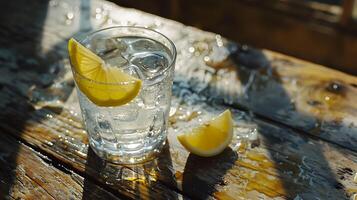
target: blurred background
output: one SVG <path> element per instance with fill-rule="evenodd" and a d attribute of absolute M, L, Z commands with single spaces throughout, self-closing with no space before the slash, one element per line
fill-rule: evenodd
<path fill-rule="evenodd" d="M 357 75 L 357 0 L 223 0 L 219 1 L 215 0 L 134 0 L 110 0 L 121 6 L 134 8 L 167 18 L 169 18 L 201 29 L 218 33 L 227 38 L 243 44 L 245 43 L 256 47 L 269 49 L 334 68 L 352 74 Z"/>

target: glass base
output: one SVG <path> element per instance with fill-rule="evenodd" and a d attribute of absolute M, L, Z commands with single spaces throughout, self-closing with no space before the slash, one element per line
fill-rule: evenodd
<path fill-rule="evenodd" d="M 90 140 L 89 142 L 90 146 L 97 156 L 109 162 L 117 164 L 137 164 L 149 161 L 155 158 L 160 152 L 164 145 L 165 145 L 166 141 L 164 140 L 161 142 L 156 143 L 155 146 L 151 146 L 150 148 L 146 148 L 139 151 L 129 152 L 122 153 L 113 151 L 107 151 L 106 149 L 99 147 L 94 142 Z"/>

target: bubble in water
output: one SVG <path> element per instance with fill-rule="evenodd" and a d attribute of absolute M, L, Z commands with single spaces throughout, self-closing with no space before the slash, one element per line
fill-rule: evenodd
<path fill-rule="evenodd" d="M 134 65 L 139 67 L 145 74 L 145 75 L 150 77 L 167 67 L 169 63 L 168 59 L 164 54 L 157 52 L 158 53 L 152 52 L 142 52 L 144 53 L 140 53 L 134 54 L 130 61 Z"/>
<path fill-rule="evenodd" d="M 158 110 L 154 116 L 153 115 L 153 119 L 149 128 L 148 134 L 147 135 L 149 138 L 154 136 L 159 132 L 165 128 L 165 119 L 164 112 L 162 110 Z"/>
<path fill-rule="evenodd" d="M 154 108 L 157 106 L 156 103 L 160 97 L 161 90 L 160 89 L 160 85 L 154 85 L 152 86 L 148 86 L 142 89 L 141 94 L 142 99 L 145 106 L 145 107 L 149 109 Z"/>
<path fill-rule="evenodd" d="M 131 121 L 135 120 L 138 116 L 139 108 L 138 104 L 139 104 L 140 99 L 136 98 L 133 102 L 127 105 L 125 109 L 122 109 L 118 108 L 116 114 L 113 115 L 113 120 L 116 121 Z"/>

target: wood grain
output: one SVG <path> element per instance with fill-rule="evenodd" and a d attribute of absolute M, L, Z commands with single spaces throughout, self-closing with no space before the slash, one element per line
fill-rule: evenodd
<path fill-rule="evenodd" d="M 291 126 L 309 134 L 319 137 L 324 140 L 340 145 L 355 151 L 357 150 L 357 127 L 355 123 L 357 120 L 357 105 L 354 100 L 357 99 L 357 78 L 346 74 L 286 56 L 268 51 L 262 51 L 246 47 L 249 49 L 239 50 L 230 54 L 228 59 L 218 62 L 213 61 L 206 63 L 215 70 L 211 79 L 203 79 L 206 69 L 197 70 L 185 69 L 183 74 L 190 70 L 191 79 L 197 79 L 201 81 L 203 85 L 208 85 L 203 91 L 201 87 L 195 90 L 199 93 L 203 93 L 213 99 L 221 99 L 224 103 L 238 108 L 242 108 L 250 110 L 262 117 Z"/>
<path fill-rule="evenodd" d="M 29 6 L 17 7 L 26 4 L 22 0 L 9 2 L 1 2 L 1 7 L 8 12 L 1 13 L 0 19 L 8 22 L 2 24 L 0 56 L 2 76 L 0 82 L 1 95 L 5 98 L 1 101 L 0 106 L 4 111 L 1 115 L 1 129 L 7 133 L 16 133 L 16 138 L 48 156 L 52 159 L 80 175 L 83 189 L 75 199 L 94 199 L 102 193 L 100 188 L 103 187 L 108 194 L 102 198 L 115 199 L 114 196 L 133 199 L 169 199 L 182 198 L 182 195 L 178 194 L 160 183 L 147 183 L 138 178 L 135 171 L 125 167 L 116 168 L 116 166 L 102 169 L 106 163 L 95 158 L 87 156 L 86 138 L 79 122 L 73 122 L 74 126 L 72 130 L 62 129 L 72 127 L 70 118 L 62 118 L 69 126 L 57 120 L 51 121 L 52 125 L 43 124 L 32 129 L 26 129 L 26 123 L 39 124 L 49 118 L 61 112 L 64 100 L 66 101 L 74 86 L 70 73 L 66 50 L 67 38 L 78 32 L 85 32 L 91 30 L 92 26 L 89 21 L 91 16 L 91 6 L 89 1 L 38 1 Z M 82 139 L 75 148 L 85 148 L 78 151 L 70 150 L 66 143 L 73 142 L 75 137 Z M 106 170 L 112 170 L 108 178 L 116 180 L 115 184 L 110 184 L 110 180 L 103 178 Z M 67 131 L 74 133 L 73 138 L 64 137 Z M 73 14 L 75 20 L 71 21 L 68 17 L 69 12 Z M 49 146 L 55 147 L 48 151 L 42 149 Z M 61 142 L 53 143 L 53 137 Z M 15 146 L 14 150 L 15 154 L 20 149 Z M 30 132 L 30 135 L 23 134 L 26 130 Z M 121 179 L 122 175 L 126 177 L 128 179 Z M 42 136 L 41 140 L 34 139 Z M 113 175 L 115 169 L 117 176 Z M 50 180 L 53 177 L 45 177 Z M 91 184 L 93 180 L 96 185 Z M 22 30 L 22 26 L 27 28 Z"/>
<path fill-rule="evenodd" d="M 0 135 L 1 146 L 0 144 L 0 177 L 1 181 L 0 198 L 23 199 L 86 199 L 83 192 L 84 178 L 72 171 L 58 165 L 55 167 L 53 162 L 47 157 L 37 152 L 23 144 L 15 140 L 2 132 Z M 97 192 L 92 197 L 96 199 L 119 199 L 112 194 L 104 190 L 90 181 L 86 181 L 86 186 L 91 188 Z"/>
<path fill-rule="evenodd" d="M 24 26 L 34 23 L 41 31 L 19 33 L 15 27 L 4 27 L 2 44 L 9 45 L 1 48 L 0 107 L 0 129 L 7 138 L 20 140 L 24 145 L 12 145 L 13 152 L 21 158 L 22 146 L 34 149 L 78 176 L 81 184 L 67 183 L 79 189 L 77 198 L 95 198 L 104 193 L 109 198 L 116 196 L 133 199 L 240 199 L 292 199 L 296 198 L 311 199 L 315 197 L 322 199 L 347 199 L 357 192 L 353 177 L 357 171 L 356 154 L 356 129 L 354 124 L 356 108 L 353 102 L 356 96 L 356 78 L 333 70 L 268 51 L 255 50 L 228 42 L 222 37 L 135 10 L 122 8 L 103 1 L 93 1 L 89 4 L 81 5 L 79 1 L 74 1 L 69 8 L 67 0 L 49 4 L 45 20 L 41 22 L 29 19 L 22 20 Z M 157 159 L 141 165 L 127 166 L 113 165 L 98 158 L 88 147 L 88 140 L 80 121 L 78 104 L 66 54 L 66 39 L 76 32 L 82 32 L 114 24 L 129 25 L 144 25 L 158 30 L 173 39 L 179 51 L 173 93 L 171 122 L 167 144 Z M 204 159 L 190 154 L 178 143 L 176 136 L 203 120 L 209 119 L 226 109 L 231 109 L 234 115 L 236 137 L 231 146 L 218 156 Z M 55 189 L 48 182 L 57 181 L 47 174 L 38 195 Z M 82 16 L 75 16 L 70 22 L 57 16 L 67 17 L 67 11 L 77 11 L 83 9 Z M 25 9 L 24 13 L 43 7 L 47 2 L 40 2 L 31 9 Z M 99 19 L 95 19 L 96 7 L 105 10 Z M 40 52 L 36 51 L 28 45 L 38 44 L 41 39 Z M 28 34 L 38 39 L 22 44 Z M 33 173 L 38 173 L 40 169 L 33 168 Z M 32 188 L 28 183 L 23 188 Z M 12 46 L 9 41 L 17 41 Z M 22 49 L 23 45 L 31 49 Z"/>
<path fill-rule="evenodd" d="M 148 167 L 141 166 L 134 168 L 126 166 L 122 166 L 112 165 L 102 160 L 91 151 L 88 151 L 88 145 L 87 136 L 82 128 L 80 121 L 67 110 L 58 110 L 58 108 L 53 108 L 49 107 L 31 111 L 31 105 L 27 104 L 24 99 L 12 93 L 11 99 L 19 98 L 16 101 L 21 103 L 6 105 L 6 111 L 2 117 L 3 122 L 0 126 L 0 129 L 11 134 L 21 141 L 22 141 L 69 169 L 85 177 L 83 188 L 84 186 L 83 196 L 95 196 L 100 195 L 100 191 L 92 190 L 91 180 L 115 195 L 123 198 L 138 199 L 171 199 L 182 198 L 182 195 L 174 191 L 170 188 L 157 181 L 157 178 L 151 178 L 143 169 Z M 159 173 L 153 168 L 157 165 L 152 165 L 152 173 Z M 12 91 L 8 91 L 9 95 Z"/>
<path fill-rule="evenodd" d="M 183 40 L 176 43 L 180 51 L 178 57 L 176 82 L 197 94 L 206 96 L 208 101 L 217 101 L 241 109 L 249 110 L 261 117 L 276 121 L 298 129 L 304 132 L 321 138 L 353 150 L 357 151 L 356 134 L 357 130 L 356 123 L 357 109 L 355 101 L 357 97 L 357 78 L 325 67 L 266 50 L 255 49 L 244 45 L 238 45 L 225 40 L 218 35 L 206 34 L 190 34 L 190 40 Z"/>
<path fill-rule="evenodd" d="M 257 199 L 260 195 L 269 198 L 294 198 L 298 195 L 303 198 L 318 197 L 322 199 L 343 199 L 353 195 L 356 188 L 353 182 L 353 176 L 357 172 L 356 153 L 346 150 L 334 145 L 302 135 L 288 128 L 273 124 L 253 118 L 241 111 L 232 109 L 235 117 L 235 132 L 237 139 L 232 146 L 220 155 L 212 158 L 200 158 L 190 154 L 177 142 L 176 135 L 183 132 L 197 123 L 199 119 L 205 120 L 228 108 L 223 106 L 214 106 L 203 103 L 188 106 L 184 100 L 178 98 L 174 101 L 181 101 L 177 113 L 171 117 L 171 126 L 169 135 L 168 144 L 163 152 L 157 159 L 143 165 L 129 166 L 119 166 L 106 163 L 101 160 L 88 148 L 86 134 L 82 131 L 79 119 L 75 117 L 66 109 L 59 113 L 47 108 L 29 113 L 23 130 L 17 130 L 9 121 L 7 126 L 1 125 L 2 129 L 35 147 L 45 154 L 57 160 L 70 169 L 98 181 L 115 192 L 129 197 L 152 198 L 179 198 L 180 195 L 173 192 L 169 188 L 176 190 L 192 198 L 199 199 L 229 197 L 233 198 L 237 197 Z M 258 137 L 252 140 L 244 138 L 245 132 L 257 130 Z M 193 110 L 200 112 L 192 117 L 185 116 Z M 49 116 L 40 121 L 36 120 L 41 115 Z M 19 117 L 21 113 L 15 113 Z"/>

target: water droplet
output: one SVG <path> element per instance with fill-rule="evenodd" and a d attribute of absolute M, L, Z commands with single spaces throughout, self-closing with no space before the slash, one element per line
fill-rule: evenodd
<path fill-rule="evenodd" d="M 50 146 L 53 146 L 53 143 L 49 141 L 47 141 L 46 144 Z"/>
<path fill-rule="evenodd" d="M 46 114 L 46 117 L 50 119 L 53 118 L 53 115 L 49 114 Z"/>
<path fill-rule="evenodd" d="M 71 113 L 69 114 L 76 116 L 78 114 L 74 111 L 72 110 L 68 111 Z"/>
<path fill-rule="evenodd" d="M 224 46 L 223 45 L 222 37 L 220 35 L 216 35 L 215 38 L 216 38 L 216 42 L 217 46 L 222 47 L 220 46 Z"/>
<path fill-rule="evenodd" d="M 338 81 L 332 81 L 326 88 L 326 90 L 332 93 L 339 94 L 343 94 L 345 91 L 345 86 L 343 85 L 344 84 Z"/>
<path fill-rule="evenodd" d="M 135 161 L 135 159 L 134 158 L 130 158 L 129 161 L 130 163 L 134 163 Z"/>
<path fill-rule="evenodd" d="M 83 158 L 87 157 L 86 156 L 86 153 L 82 152 L 78 150 L 76 150 L 75 153 L 79 156 Z"/>
<path fill-rule="evenodd" d="M 189 52 L 191 53 L 195 52 L 195 48 L 193 47 L 189 47 Z"/>
<path fill-rule="evenodd" d="M 96 8 L 95 11 L 97 14 L 101 13 L 102 11 L 102 9 L 100 8 Z"/>
<path fill-rule="evenodd" d="M 210 57 L 208 56 L 206 56 L 202 59 L 206 62 L 209 62 L 210 61 Z"/>
<path fill-rule="evenodd" d="M 67 25 L 68 25 L 72 24 L 74 17 L 74 13 L 72 12 L 68 12 L 65 17 L 66 18 L 65 23 Z"/>
<path fill-rule="evenodd" d="M 68 12 L 66 15 L 66 17 L 67 19 L 72 20 L 74 17 L 74 13 L 72 12 Z"/>

